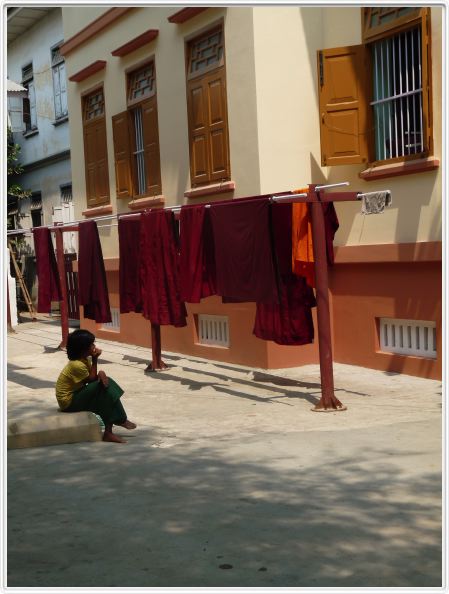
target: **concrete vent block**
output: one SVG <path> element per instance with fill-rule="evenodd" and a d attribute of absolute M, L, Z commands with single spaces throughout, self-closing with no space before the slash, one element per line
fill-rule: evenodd
<path fill-rule="evenodd" d="M 12 449 L 36 447 L 90 441 L 98 441 L 102 439 L 102 430 L 95 414 L 85 411 L 76 413 L 59 413 L 51 415 L 18 419 L 12 419 L 8 421 L 7 448 Z"/>

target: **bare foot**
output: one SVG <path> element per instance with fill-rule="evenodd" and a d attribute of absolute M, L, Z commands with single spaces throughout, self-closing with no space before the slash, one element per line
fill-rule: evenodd
<path fill-rule="evenodd" d="M 105 431 L 103 435 L 103 441 L 121 443 L 126 443 L 126 440 L 123 439 L 114 433 Z"/>
<path fill-rule="evenodd" d="M 137 426 L 136 424 L 132 422 L 127 419 L 124 423 L 120 424 L 118 424 L 116 425 L 125 428 L 129 430 L 135 429 Z"/>

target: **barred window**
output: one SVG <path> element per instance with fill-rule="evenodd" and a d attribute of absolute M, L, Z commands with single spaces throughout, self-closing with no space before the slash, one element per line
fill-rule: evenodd
<path fill-rule="evenodd" d="M 103 89 L 99 89 L 91 94 L 84 97 L 84 121 L 88 121 L 104 116 L 105 112 L 105 108 L 104 99 Z"/>
<path fill-rule="evenodd" d="M 152 62 L 133 72 L 128 75 L 128 104 L 141 100 L 154 94 L 155 90 L 155 75 L 154 62 Z"/>
<path fill-rule="evenodd" d="M 193 41 L 189 45 L 189 64 L 188 71 L 189 75 L 199 75 L 211 69 L 224 65 L 223 29 L 221 28 L 208 33 Z"/>

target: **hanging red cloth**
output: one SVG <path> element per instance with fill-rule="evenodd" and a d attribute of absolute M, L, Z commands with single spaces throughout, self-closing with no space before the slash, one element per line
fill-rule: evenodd
<path fill-rule="evenodd" d="M 270 202 L 268 198 L 233 201 L 224 204 L 211 204 L 210 211 L 214 240 L 217 281 L 217 294 L 229 301 L 274 303 L 278 300 L 278 290 L 273 259 L 273 251 L 270 227 Z"/>
<path fill-rule="evenodd" d="M 78 265 L 79 297 L 80 303 L 84 308 L 84 318 L 92 319 L 99 323 L 107 323 L 112 321 L 110 309 L 107 282 L 101 245 L 99 237 L 97 225 L 95 221 L 83 221 L 79 223 L 79 246 Z"/>
<path fill-rule="evenodd" d="M 259 339 L 270 340 L 281 345 L 303 345 L 313 342 L 314 336 L 314 331 L 311 307 L 316 305 L 313 289 L 306 284 L 305 278 L 291 274 L 282 275 L 280 283 L 280 302 L 272 304 L 257 303 L 255 322 L 253 332 Z"/>
<path fill-rule="evenodd" d="M 313 342 L 314 332 L 311 308 L 316 305 L 315 297 L 312 289 L 301 276 L 296 276 L 291 273 L 292 251 L 292 217 L 293 203 L 272 203 L 271 208 L 272 231 L 277 268 L 279 275 L 280 299 L 279 303 L 267 304 L 257 303 L 255 322 L 253 332 L 257 337 L 266 340 L 270 340 L 282 345 L 301 345 Z"/>
<path fill-rule="evenodd" d="M 175 224 L 174 213 L 170 210 L 151 210 L 141 214 L 140 252 L 140 262 L 139 273 L 143 315 L 154 324 L 181 327 L 187 324 L 186 319 L 187 313 L 184 302 L 180 299 L 178 260 L 178 241 Z"/>
<path fill-rule="evenodd" d="M 182 301 L 193 303 L 199 303 L 201 299 L 216 294 L 216 278 L 214 248 L 209 209 L 203 204 L 181 206 L 180 219 L 180 293 Z"/>
<path fill-rule="evenodd" d="M 37 312 L 42 313 L 49 313 L 51 310 L 51 301 L 60 301 L 62 297 L 59 277 L 56 259 L 51 238 L 51 231 L 46 227 L 32 228 L 35 250 L 38 281 L 38 299 Z"/>
<path fill-rule="evenodd" d="M 133 312 L 140 313 L 142 309 L 140 290 L 139 274 L 140 260 L 140 238 L 141 218 L 140 217 L 119 217 L 118 226 L 119 248 L 119 281 L 120 313 L 126 313 Z"/>

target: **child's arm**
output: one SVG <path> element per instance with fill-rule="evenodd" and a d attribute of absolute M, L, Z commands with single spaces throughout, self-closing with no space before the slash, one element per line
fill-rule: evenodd
<path fill-rule="evenodd" d="M 89 383 L 98 379 L 106 388 L 108 384 L 108 379 L 104 371 L 97 371 L 97 364 L 98 358 L 102 352 L 100 349 L 96 348 L 92 353 L 91 358 L 92 356 L 92 365 L 88 380 Z"/>

